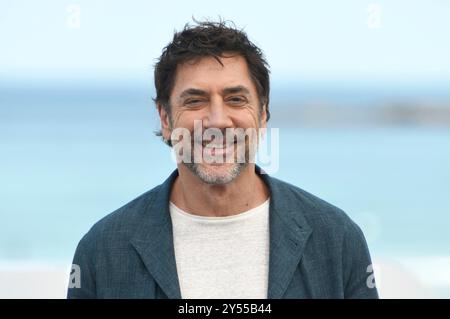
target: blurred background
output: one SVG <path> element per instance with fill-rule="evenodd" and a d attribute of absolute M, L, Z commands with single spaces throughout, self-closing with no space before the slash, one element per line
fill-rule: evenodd
<path fill-rule="evenodd" d="M 272 82 L 270 127 L 279 128 L 280 142 L 279 170 L 273 175 L 296 185 L 345 210 L 363 229 L 371 251 L 380 294 L 384 298 L 450 298 L 450 73 L 450 0 L 330 1 L 204 1 L 0 0 L 0 298 L 64 298 L 71 262 L 77 243 L 96 221 L 163 181 L 175 167 L 168 148 L 153 133 L 159 126 L 154 104 L 153 65 L 174 33 L 194 18 L 216 20 L 220 17 L 234 21 L 264 52 L 271 66 Z"/>

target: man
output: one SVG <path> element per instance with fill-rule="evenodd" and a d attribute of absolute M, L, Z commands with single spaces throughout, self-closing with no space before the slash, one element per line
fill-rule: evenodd
<path fill-rule="evenodd" d="M 362 231 L 343 211 L 296 187 L 264 174 L 254 163 L 254 150 L 261 137 L 249 134 L 241 138 L 237 134 L 218 137 L 228 129 L 257 130 L 264 129 L 269 118 L 269 70 L 261 51 L 249 41 L 245 33 L 223 23 L 204 22 L 194 26 L 186 26 L 182 32 L 176 33 L 172 41 L 164 50 L 155 68 L 156 103 L 161 121 L 161 136 L 167 144 L 177 149 L 177 168 L 163 184 L 145 193 L 95 224 L 79 243 L 74 258 L 74 273 L 78 271 L 78 282 L 69 284 L 68 298 L 377 298 L 369 253 Z"/>

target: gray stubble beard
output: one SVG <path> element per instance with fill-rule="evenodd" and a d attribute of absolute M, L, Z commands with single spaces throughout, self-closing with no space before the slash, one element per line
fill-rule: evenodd
<path fill-rule="evenodd" d="M 199 178 L 205 183 L 212 185 L 223 185 L 227 184 L 231 182 L 241 174 L 243 170 L 247 167 L 248 163 L 247 162 L 241 163 L 233 163 L 230 169 L 226 171 L 223 175 L 210 174 L 204 169 L 202 169 L 198 163 L 186 163 L 182 162 L 193 174 Z"/>

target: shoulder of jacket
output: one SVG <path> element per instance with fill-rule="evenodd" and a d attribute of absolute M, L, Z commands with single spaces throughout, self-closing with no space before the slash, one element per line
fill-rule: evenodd
<path fill-rule="evenodd" d="M 89 245 L 93 244 L 104 238 L 114 238 L 119 240 L 124 236 L 129 237 L 140 224 L 140 222 L 148 208 L 154 201 L 161 185 L 159 185 L 142 194 L 104 217 L 95 223 L 84 236 L 81 241 L 83 243 Z"/>
<path fill-rule="evenodd" d="M 299 187 L 278 179 L 271 177 L 272 187 L 277 187 L 277 194 L 283 198 L 277 199 L 287 202 L 284 206 L 288 205 L 291 209 L 300 211 L 307 220 L 310 225 L 315 228 L 320 227 L 338 227 L 344 230 L 348 227 L 353 227 L 354 223 L 348 215 L 340 208 Z"/>

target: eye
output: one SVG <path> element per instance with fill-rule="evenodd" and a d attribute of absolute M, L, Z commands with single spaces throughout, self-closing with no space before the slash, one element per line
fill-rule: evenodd
<path fill-rule="evenodd" d="M 191 98 L 193 99 L 189 99 L 184 102 L 184 104 L 190 106 L 194 106 L 202 104 L 204 101 L 204 100 L 196 98 Z"/>
<path fill-rule="evenodd" d="M 233 105 L 238 106 L 245 105 L 247 103 L 247 99 L 245 97 L 241 96 L 233 96 L 229 98 L 228 97 L 227 102 Z"/>

